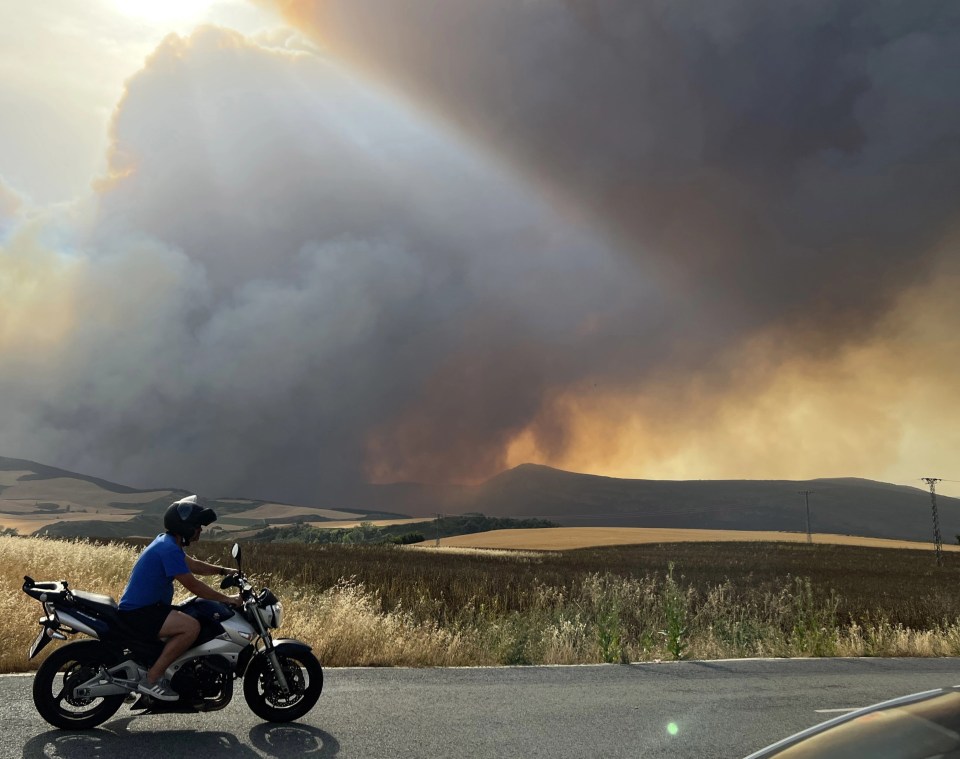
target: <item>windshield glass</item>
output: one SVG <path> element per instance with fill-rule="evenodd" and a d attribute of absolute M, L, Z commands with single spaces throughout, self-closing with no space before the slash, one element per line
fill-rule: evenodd
<path fill-rule="evenodd" d="M 951 691 L 920 702 L 892 707 L 863 715 L 851 721 L 843 723 L 772 755 L 777 759 L 848 759 L 852 757 L 869 757 L 873 759 L 927 759 L 955 757 L 960 759 L 960 693 Z"/>

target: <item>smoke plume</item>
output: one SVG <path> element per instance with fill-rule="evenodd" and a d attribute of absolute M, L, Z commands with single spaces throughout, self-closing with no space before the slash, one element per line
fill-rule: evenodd
<path fill-rule="evenodd" d="M 0 184 L 0 445 L 9 453 L 137 485 L 186 487 L 214 496 L 244 495 L 317 503 L 334 502 L 368 479 L 475 481 L 528 460 L 606 474 L 675 478 L 857 475 L 909 480 L 927 463 L 949 468 L 959 402 L 952 389 L 960 314 L 952 305 L 960 191 L 960 11 L 942 3 L 810 2 L 783 7 L 751 0 L 716 5 L 673 0 L 447 0 L 263 0 L 321 47 L 251 39 L 214 26 L 167 38 L 130 80 L 113 116 L 107 175 L 72 206 L 36 209 Z"/>

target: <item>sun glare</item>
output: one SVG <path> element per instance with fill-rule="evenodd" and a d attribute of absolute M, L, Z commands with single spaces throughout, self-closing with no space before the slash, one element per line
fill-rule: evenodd
<path fill-rule="evenodd" d="M 202 21 L 214 0 L 111 0 L 116 10 L 125 15 L 154 25 L 189 23 Z"/>

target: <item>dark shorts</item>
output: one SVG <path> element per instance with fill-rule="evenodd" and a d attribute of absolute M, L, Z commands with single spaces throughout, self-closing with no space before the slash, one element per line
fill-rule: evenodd
<path fill-rule="evenodd" d="M 158 634 L 171 611 L 178 610 L 173 605 L 158 603 L 151 605 L 131 610 L 120 610 L 118 613 L 122 621 L 137 633 L 138 637 L 148 640 L 158 638 Z"/>

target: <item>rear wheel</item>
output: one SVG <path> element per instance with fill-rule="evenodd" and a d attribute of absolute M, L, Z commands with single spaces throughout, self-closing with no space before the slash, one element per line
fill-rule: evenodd
<path fill-rule="evenodd" d="M 284 651 L 277 650 L 277 656 L 290 690 L 290 694 L 284 694 L 274 674 L 273 668 L 265 655 L 259 655 L 250 663 L 244 676 L 244 696 L 251 710 L 260 717 L 271 722 L 286 722 L 297 719 L 310 711 L 316 703 L 322 691 L 323 677 L 321 665 L 313 654 L 306 650 Z"/>
<path fill-rule="evenodd" d="M 108 668 L 116 663 L 116 658 L 101 642 L 91 641 L 76 641 L 52 652 L 39 668 L 33 684 L 33 696 L 35 705 L 42 718 L 56 727 L 66 729 L 89 729 L 109 719 L 122 706 L 124 695 L 89 698 L 78 698 L 73 695 L 73 689 L 96 675 L 102 667 Z"/>

